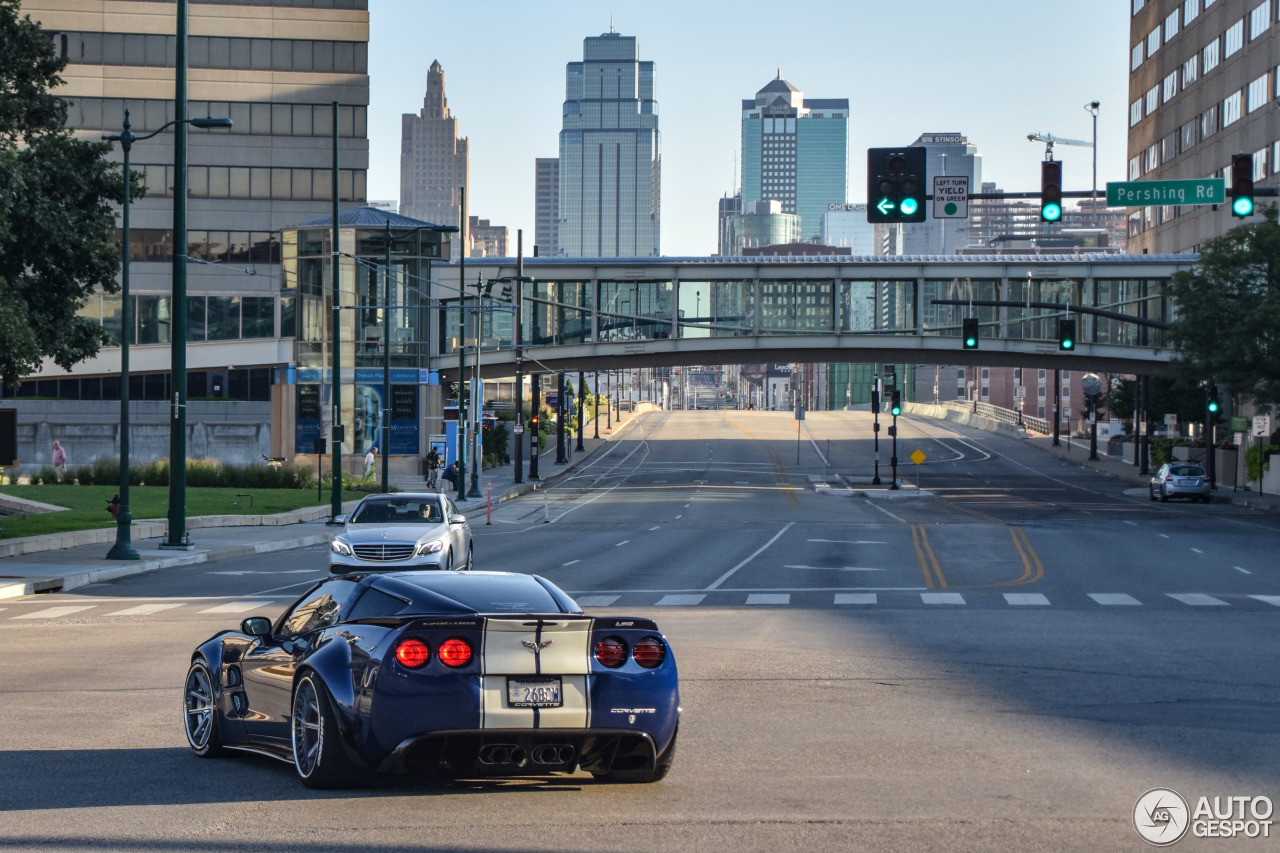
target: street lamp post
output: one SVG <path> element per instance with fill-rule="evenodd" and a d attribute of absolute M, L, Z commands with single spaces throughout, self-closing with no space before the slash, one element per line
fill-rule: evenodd
<path fill-rule="evenodd" d="M 478 276 L 477 285 L 476 306 L 472 313 L 474 317 L 475 354 L 471 392 L 472 436 L 470 481 L 469 498 L 481 498 L 478 479 L 483 460 L 483 425 L 482 418 L 483 396 L 483 383 L 480 368 L 483 298 L 481 292 L 481 286 Z"/>
<path fill-rule="evenodd" d="M 121 282 L 122 307 L 121 314 L 122 329 L 121 340 L 120 478 L 119 489 L 120 504 L 117 516 L 117 539 L 105 558 L 116 560 L 138 560 L 139 556 L 131 541 L 131 516 L 129 491 L 130 445 L 130 381 L 129 347 L 132 334 L 132 315 L 130 305 L 130 213 L 131 191 L 130 152 L 134 142 L 151 138 L 178 123 L 172 120 L 149 134 L 137 136 L 131 132 L 130 111 L 125 109 L 122 133 L 102 136 L 105 141 L 120 142 L 123 155 L 124 191 L 122 201 L 122 259 Z M 230 118 L 207 118 L 188 119 L 191 124 L 203 128 L 231 128 L 232 122 Z"/>
<path fill-rule="evenodd" d="M 467 421 L 462 403 L 465 378 L 466 300 L 465 260 L 467 252 L 465 227 L 467 223 L 466 198 L 465 187 L 460 187 L 460 232 L 463 236 L 460 252 L 459 295 L 459 370 L 457 383 L 458 387 L 458 416 L 457 423 L 458 459 L 457 496 L 460 500 L 466 497 L 466 472 L 467 454 L 466 443 Z"/>

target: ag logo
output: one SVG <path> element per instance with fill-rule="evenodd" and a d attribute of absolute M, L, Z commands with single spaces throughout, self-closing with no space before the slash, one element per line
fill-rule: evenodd
<path fill-rule="evenodd" d="M 1176 791 L 1164 788 L 1154 788 L 1143 794 L 1136 803 L 1133 816 L 1134 826 L 1144 840 L 1155 846 L 1166 846 L 1174 844 L 1184 836 L 1189 826 L 1189 810 L 1186 802 Z"/>

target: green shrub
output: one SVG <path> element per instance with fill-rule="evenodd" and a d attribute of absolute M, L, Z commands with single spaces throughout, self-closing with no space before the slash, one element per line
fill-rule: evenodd
<path fill-rule="evenodd" d="M 1263 445 L 1259 444 L 1249 448 L 1246 454 L 1246 462 L 1247 480 L 1256 481 L 1261 479 L 1262 472 L 1269 469 L 1269 459 L 1275 449 L 1271 444 Z"/>
<path fill-rule="evenodd" d="M 1183 438 L 1171 438 L 1163 436 L 1152 437 L 1150 444 L 1151 464 L 1155 469 L 1172 460 L 1174 447 L 1185 446 L 1189 443 Z"/>

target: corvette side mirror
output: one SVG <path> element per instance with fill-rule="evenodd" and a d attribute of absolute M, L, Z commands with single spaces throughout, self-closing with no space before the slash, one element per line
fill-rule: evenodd
<path fill-rule="evenodd" d="M 254 637 L 263 638 L 270 637 L 272 632 L 272 625 L 271 620 L 266 617 L 257 616 L 244 619 L 241 624 L 241 631 L 246 634 Z"/>

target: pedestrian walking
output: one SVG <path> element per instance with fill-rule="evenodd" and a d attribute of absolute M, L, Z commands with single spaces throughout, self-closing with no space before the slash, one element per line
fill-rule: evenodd
<path fill-rule="evenodd" d="M 378 450 L 377 445 L 371 446 L 365 457 L 365 467 L 363 480 L 368 481 L 373 479 Z"/>
<path fill-rule="evenodd" d="M 435 490 L 438 479 L 440 461 L 440 457 L 436 448 L 432 447 L 429 451 L 426 458 L 426 477 L 428 488 Z"/>
<path fill-rule="evenodd" d="M 54 440 L 52 450 L 52 465 L 60 482 L 66 473 L 67 453 L 58 440 Z"/>

